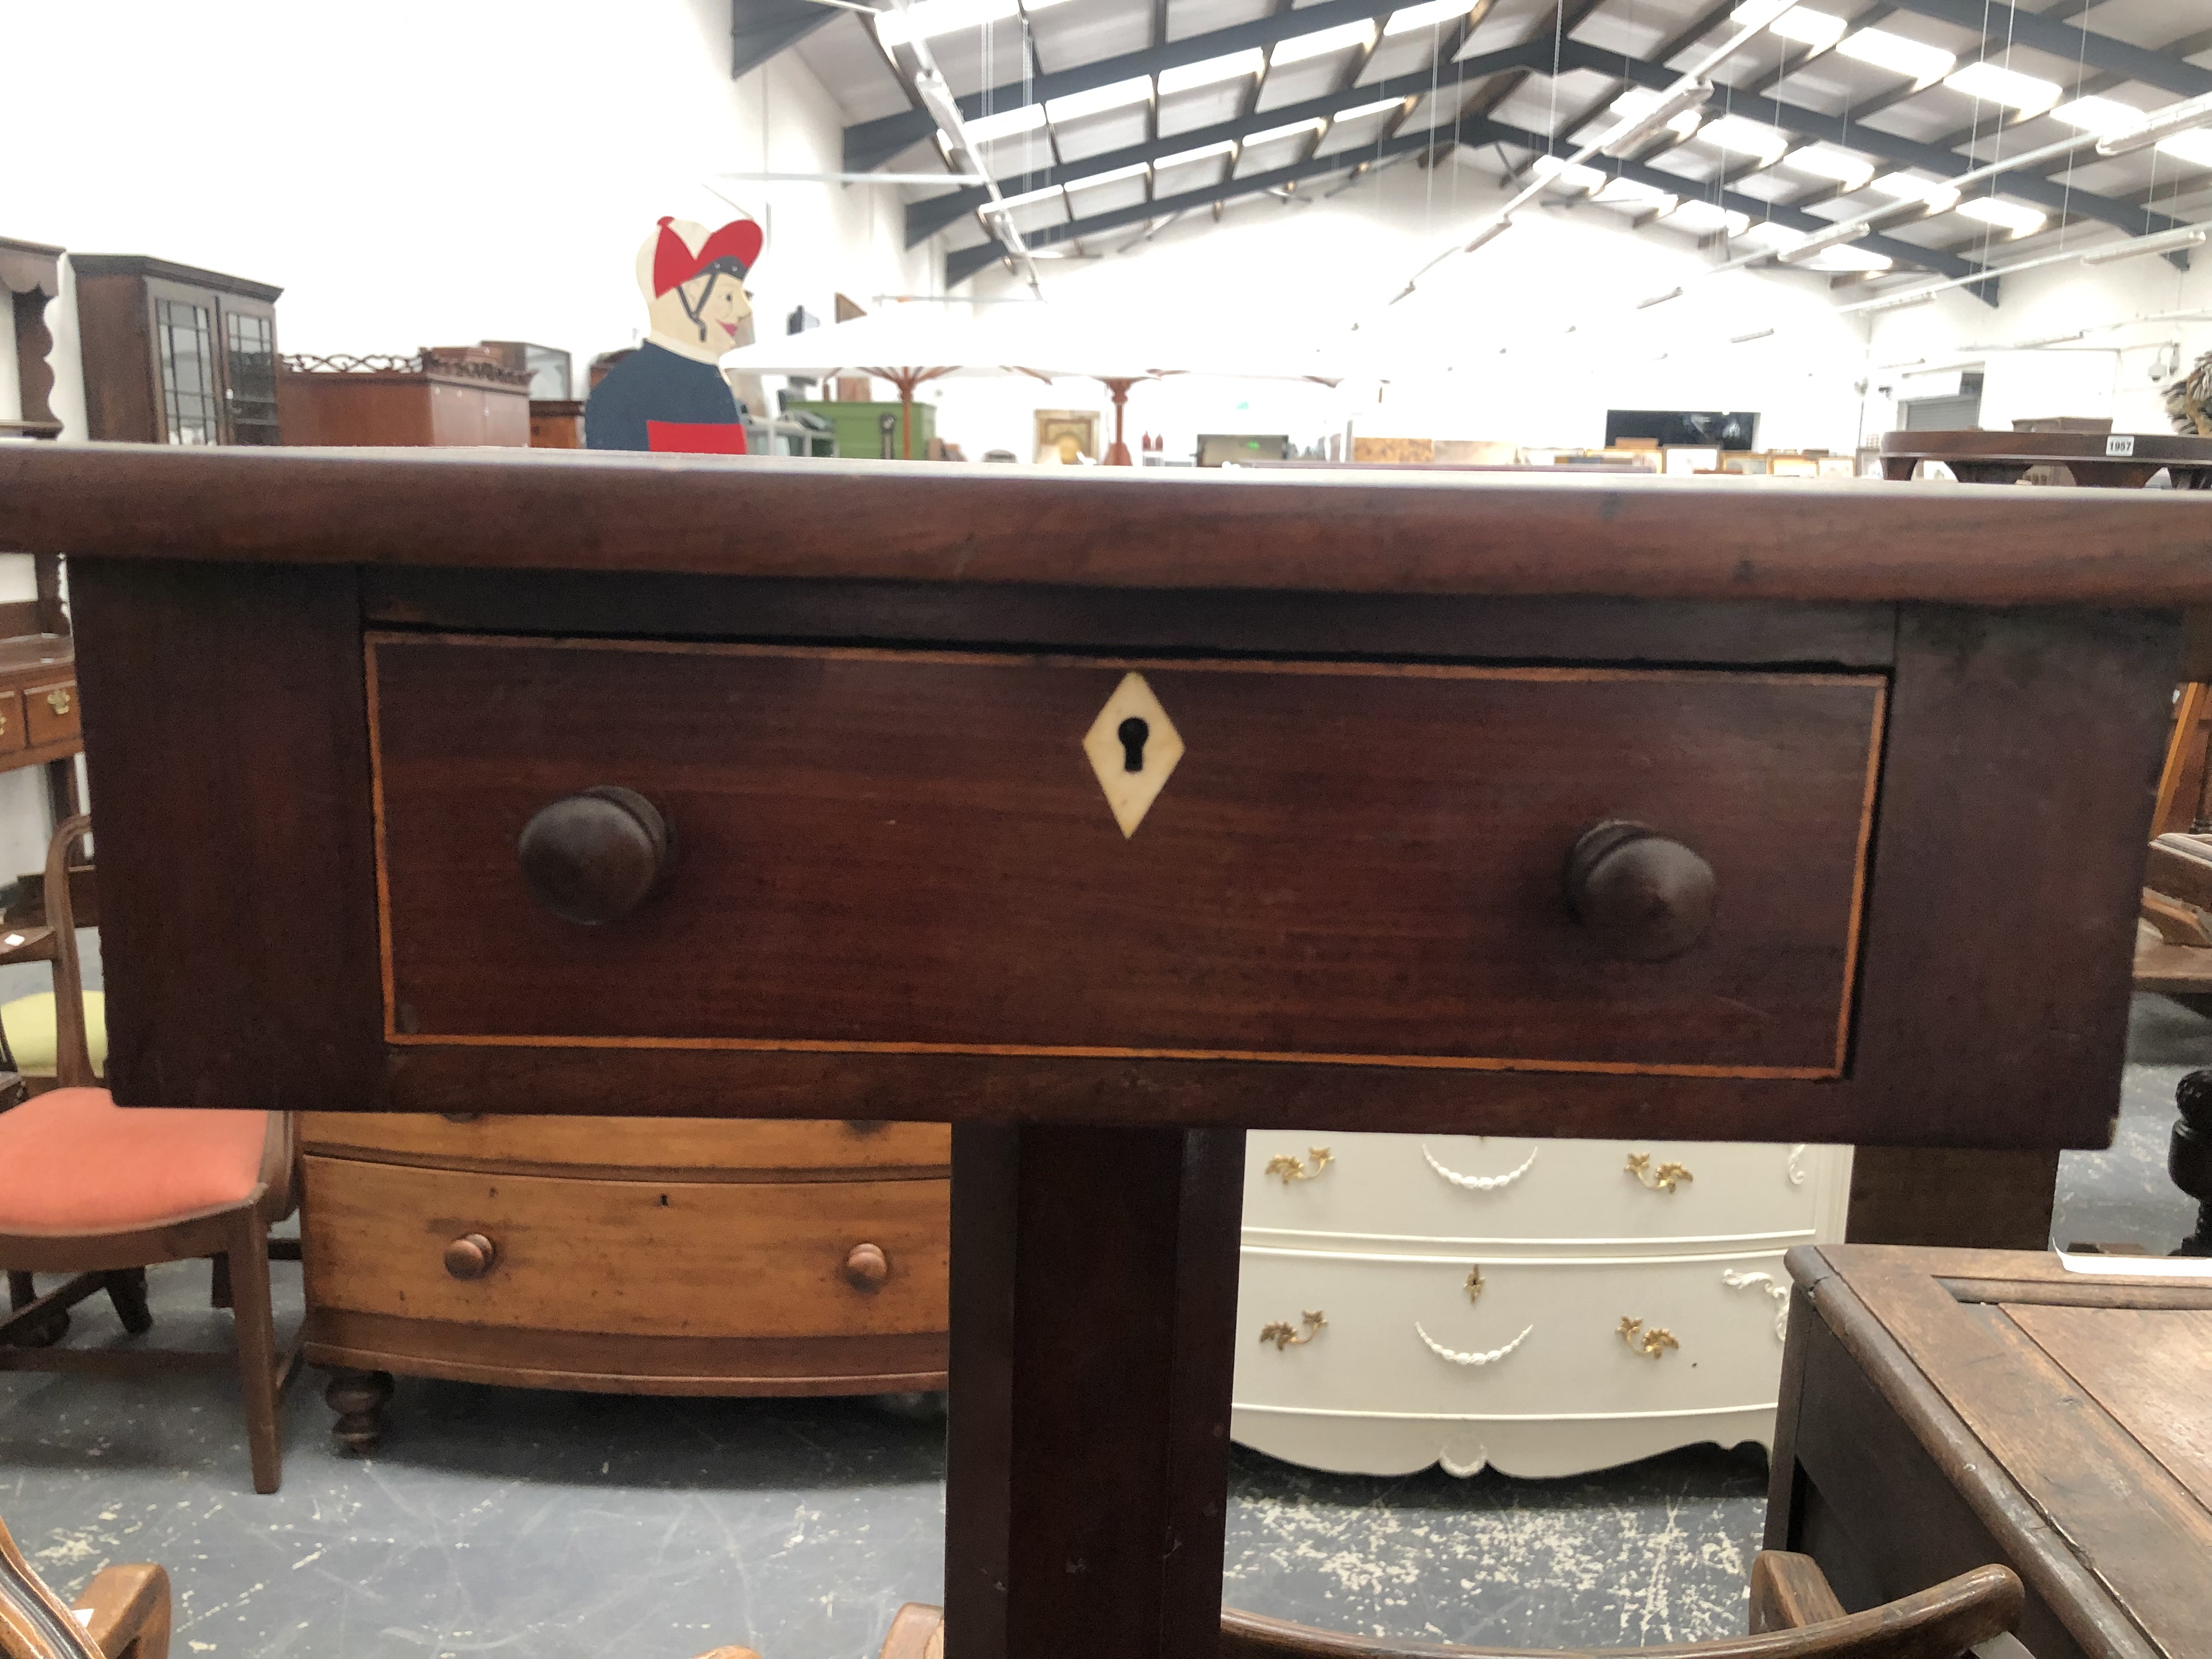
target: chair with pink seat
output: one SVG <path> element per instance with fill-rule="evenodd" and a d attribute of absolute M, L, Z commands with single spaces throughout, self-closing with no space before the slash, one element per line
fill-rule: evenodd
<path fill-rule="evenodd" d="M 44 878 L 48 918 L 56 928 L 57 1087 L 0 1114 L 0 1266 L 8 1271 L 13 1311 L 0 1322 L 0 1370 L 144 1374 L 229 1362 L 226 1355 L 132 1346 L 92 1349 L 58 1346 L 70 1307 L 106 1290 L 126 1331 L 142 1335 L 152 1324 L 145 1297 L 145 1268 L 159 1263 L 214 1256 L 232 1309 L 255 1489 L 273 1493 L 282 1476 L 277 1403 L 299 1358 L 296 1339 L 278 1354 L 270 1303 L 268 1230 L 295 1207 L 293 1122 L 286 1115 L 258 1111 L 118 1108 L 97 1080 L 88 1049 L 78 954 L 65 871 L 67 850 L 90 829 L 82 814 L 61 825 L 52 842 Z M 33 1276 L 42 1272 L 72 1274 L 62 1286 L 39 1296 Z"/>

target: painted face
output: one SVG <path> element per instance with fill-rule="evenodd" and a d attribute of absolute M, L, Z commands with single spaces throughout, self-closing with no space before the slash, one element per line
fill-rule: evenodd
<path fill-rule="evenodd" d="M 649 310 L 653 331 L 675 339 L 696 340 L 702 346 L 720 353 L 743 343 L 740 335 L 743 322 L 751 315 L 751 306 L 742 279 L 727 272 L 702 274 L 654 299 Z"/>

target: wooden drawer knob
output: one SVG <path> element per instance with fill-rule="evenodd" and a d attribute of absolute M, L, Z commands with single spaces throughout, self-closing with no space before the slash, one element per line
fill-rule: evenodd
<path fill-rule="evenodd" d="M 1641 824 L 1614 821 L 1599 824 L 1581 836 L 1569 855 L 1565 872 L 1566 897 L 1571 910 L 1601 949 L 1613 957 L 1654 963 L 1678 956 L 1697 944 L 1711 924 L 1716 897 L 1716 879 L 1711 867 L 1693 850 Z"/>
<path fill-rule="evenodd" d="M 472 1280 L 484 1277 L 495 1265 L 498 1252 L 495 1242 L 483 1234 L 471 1232 L 453 1239 L 444 1248 L 443 1261 L 447 1271 L 456 1279 Z"/>
<path fill-rule="evenodd" d="M 642 795 L 619 787 L 601 785 L 542 807 L 525 825 L 517 842 L 517 857 L 525 880 L 533 896 L 556 915 L 581 925 L 603 925 L 631 912 L 649 897 L 665 876 L 672 848 L 672 833 L 665 817 Z"/>
<path fill-rule="evenodd" d="M 873 1243 L 863 1243 L 854 1246 L 845 1259 L 843 1273 L 847 1282 L 858 1290 L 872 1291 L 880 1289 L 890 1277 L 890 1267 L 884 1252 Z"/>

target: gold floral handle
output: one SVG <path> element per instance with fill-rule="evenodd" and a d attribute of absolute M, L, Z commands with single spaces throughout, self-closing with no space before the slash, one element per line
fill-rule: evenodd
<path fill-rule="evenodd" d="M 1318 1310 L 1304 1312 L 1304 1328 L 1302 1334 L 1299 1328 L 1283 1321 L 1273 1322 L 1263 1327 L 1259 1339 L 1263 1344 L 1272 1342 L 1279 1352 L 1291 1346 L 1302 1346 L 1310 1342 L 1327 1324 L 1325 1314 Z"/>
<path fill-rule="evenodd" d="M 1310 1170 L 1303 1160 L 1291 1154 L 1278 1154 L 1269 1159 L 1263 1170 L 1263 1176 L 1278 1176 L 1286 1187 L 1293 1182 L 1317 1179 L 1333 1161 L 1333 1154 L 1329 1147 L 1310 1147 L 1308 1155 L 1314 1162 Z"/>
<path fill-rule="evenodd" d="M 1680 1184 L 1692 1182 L 1695 1177 L 1687 1167 L 1677 1162 L 1663 1162 L 1653 1170 L 1650 1153 L 1630 1153 L 1626 1158 L 1626 1173 L 1634 1176 L 1646 1189 L 1674 1193 Z"/>
<path fill-rule="evenodd" d="M 1620 1336 L 1631 1351 L 1646 1358 L 1656 1360 L 1667 1351 L 1679 1349 L 1680 1344 L 1669 1330 L 1656 1327 L 1645 1329 L 1642 1319 L 1623 1316 L 1617 1329 Z"/>
<path fill-rule="evenodd" d="M 68 688 L 56 688 L 47 692 L 46 700 L 49 708 L 57 717 L 68 714 L 70 706 L 70 698 Z"/>

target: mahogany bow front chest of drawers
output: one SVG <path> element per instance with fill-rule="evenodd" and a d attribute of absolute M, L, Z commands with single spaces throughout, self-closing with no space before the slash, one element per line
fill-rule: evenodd
<path fill-rule="evenodd" d="M 138 452 L 97 447 L 0 453 L 0 544 L 72 554 L 102 873 L 113 1088 L 125 1103 L 352 1111 L 949 1120 L 952 1133 L 947 1654 L 1210 1654 L 1219 1590 L 1244 1128 L 2031 1147 L 2102 1143 L 2116 1103 L 2142 852 L 2185 605 L 2212 599 L 2212 501 L 2135 494 L 1751 480 L 1269 475 L 1200 479 L 704 459 Z"/>

